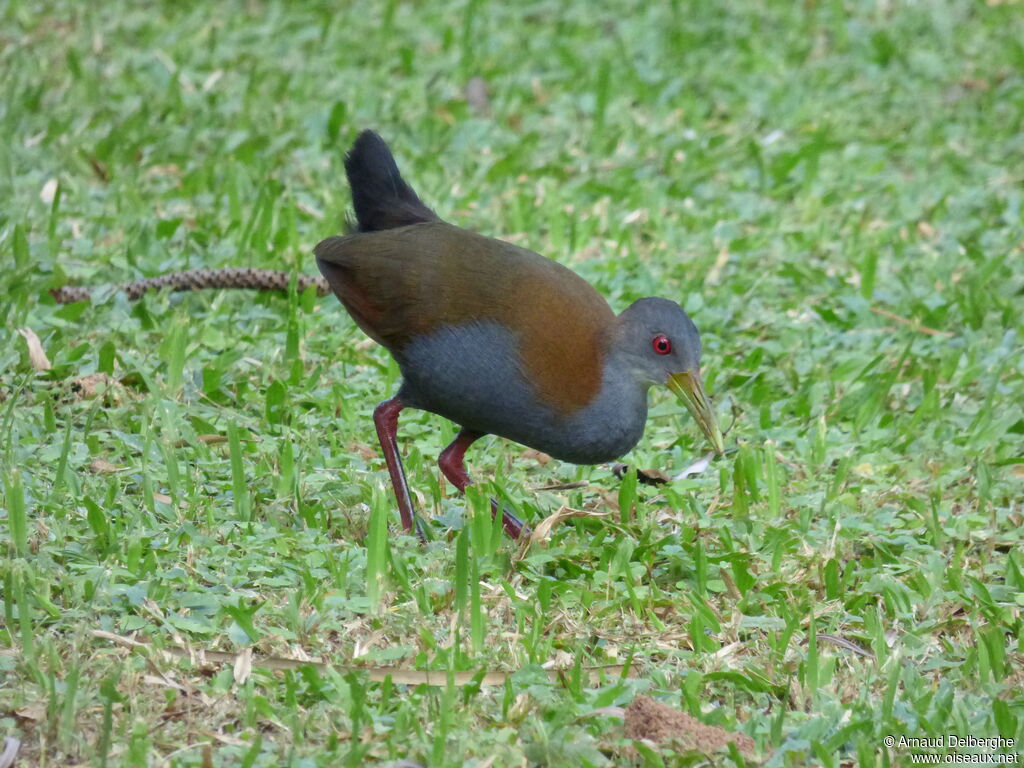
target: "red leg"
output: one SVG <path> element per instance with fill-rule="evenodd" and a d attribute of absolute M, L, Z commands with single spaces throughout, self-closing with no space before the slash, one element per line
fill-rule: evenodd
<path fill-rule="evenodd" d="M 464 428 L 459 433 L 453 441 L 443 450 L 438 459 L 439 466 L 443 474 L 455 487 L 464 492 L 467 486 L 472 482 L 464 466 L 464 454 L 471 444 L 484 435 Z M 498 501 L 491 498 L 492 514 L 497 515 L 500 509 L 502 516 L 502 524 L 507 534 L 514 539 L 530 535 L 531 531 L 526 525 L 508 510 L 501 507 Z"/>
<path fill-rule="evenodd" d="M 464 466 L 464 454 L 471 444 L 484 435 L 467 429 L 462 429 L 450 445 L 446 447 L 438 457 L 438 464 L 443 474 L 455 487 L 464 492 L 466 487 L 472 482 Z"/>
<path fill-rule="evenodd" d="M 398 505 L 404 531 L 411 534 L 415 517 L 414 510 L 397 443 L 398 416 L 406 404 L 396 396 L 381 403 L 375 408 L 373 417 L 381 447 L 383 451 Z M 417 532 L 421 539 L 425 539 L 424 533 L 417 524 Z"/>

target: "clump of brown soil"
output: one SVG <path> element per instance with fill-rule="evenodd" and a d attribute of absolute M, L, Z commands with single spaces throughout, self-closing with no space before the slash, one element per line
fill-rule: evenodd
<path fill-rule="evenodd" d="M 749 757 L 754 755 L 754 741 L 745 734 L 730 732 L 718 727 L 704 724 L 695 718 L 646 696 L 637 696 L 625 711 L 625 735 L 632 739 L 642 739 L 661 744 L 673 742 L 685 750 L 710 753 L 725 749 L 730 742 L 734 743 L 741 754 Z"/>

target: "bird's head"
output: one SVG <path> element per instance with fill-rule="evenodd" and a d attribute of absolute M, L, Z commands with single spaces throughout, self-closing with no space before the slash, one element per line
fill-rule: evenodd
<path fill-rule="evenodd" d="M 704 387 L 700 372 L 701 345 L 698 330 L 684 310 L 675 302 L 660 298 L 645 298 L 636 301 L 618 316 L 616 332 L 614 336 L 612 353 L 641 383 L 667 386 L 686 406 L 719 455 L 724 453 L 723 437 Z"/>

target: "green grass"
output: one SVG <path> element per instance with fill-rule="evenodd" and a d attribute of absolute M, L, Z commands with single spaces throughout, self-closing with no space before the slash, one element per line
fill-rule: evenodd
<path fill-rule="evenodd" d="M 22 765 L 331 766 L 408 759 L 432 766 L 735 764 L 740 758 L 630 749 L 615 711 L 642 692 L 720 727 L 750 734 L 767 765 L 906 765 L 912 750 L 883 747 L 886 734 L 1024 737 L 1024 355 L 1024 8 L 1017 2 L 593 3 L 159 3 L 0 2 L 0 316 L 0 590 L 0 734 L 20 738 Z M 154 294 L 133 305 L 118 293 L 60 308 L 46 294 L 54 284 L 111 282 L 198 266 L 262 266 L 314 273 L 311 246 L 341 228 L 348 201 L 341 158 L 356 133 L 370 126 L 390 139 L 408 180 L 448 220 L 531 247 L 578 270 L 620 310 L 644 294 L 679 299 L 702 330 L 705 375 L 735 451 L 703 473 L 659 488 L 623 485 L 608 468 L 539 463 L 505 440 L 484 439 L 469 453 L 470 470 L 535 524 L 564 505 L 612 514 L 568 520 L 523 556 L 489 524 L 486 497 L 443 494 L 434 458 L 455 430 L 437 417 L 410 413 L 402 422 L 406 467 L 421 507 L 436 519 L 430 546 L 397 534 L 397 520 L 369 415 L 396 388 L 399 371 L 330 297 Z M 667 392 L 655 392 L 646 436 L 626 461 L 676 474 L 706 450 L 698 430 Z M 440 685 L 395 683 L 358 666 L 440 671 Z M 35 373 L 20 327 L 36 331 L 53 368 Z M 252 670 L 202 657 L 201 651 L 254 652 Z M 121 644 L 95 631 L 195 653 L 184 658 Z M 455 673 L 509 673 L 505 683 L 456 685 Z M 489 109 L 469 104 L 465 86 L 475 76 L 487 83 Z M 273 668 L 265 657 L 326 659 L 328 667 Z M 583 667 L 624 664 L 628 672 L 591 676 Z M 82 376 L 113 377 L 91 397 Z M 576 480 L 586 485 L 563 492 L 535 489 Z M 828 635 L 872 652 L 858 655 Z"/>

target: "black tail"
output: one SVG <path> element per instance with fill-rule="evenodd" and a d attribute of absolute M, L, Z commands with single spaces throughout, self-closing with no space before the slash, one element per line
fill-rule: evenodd
<path fill-rule="evenodd" d="M 345 167 L 352 194 L 358 232 L 369 232 L 401 227 L 413 224 L 439 220 L 438 216 L 421 201 L 413 190 L 402 178 L 392 153 L 382 138 L 373 131 L 366 130 L 359 135 L 345 159 Z"/>

